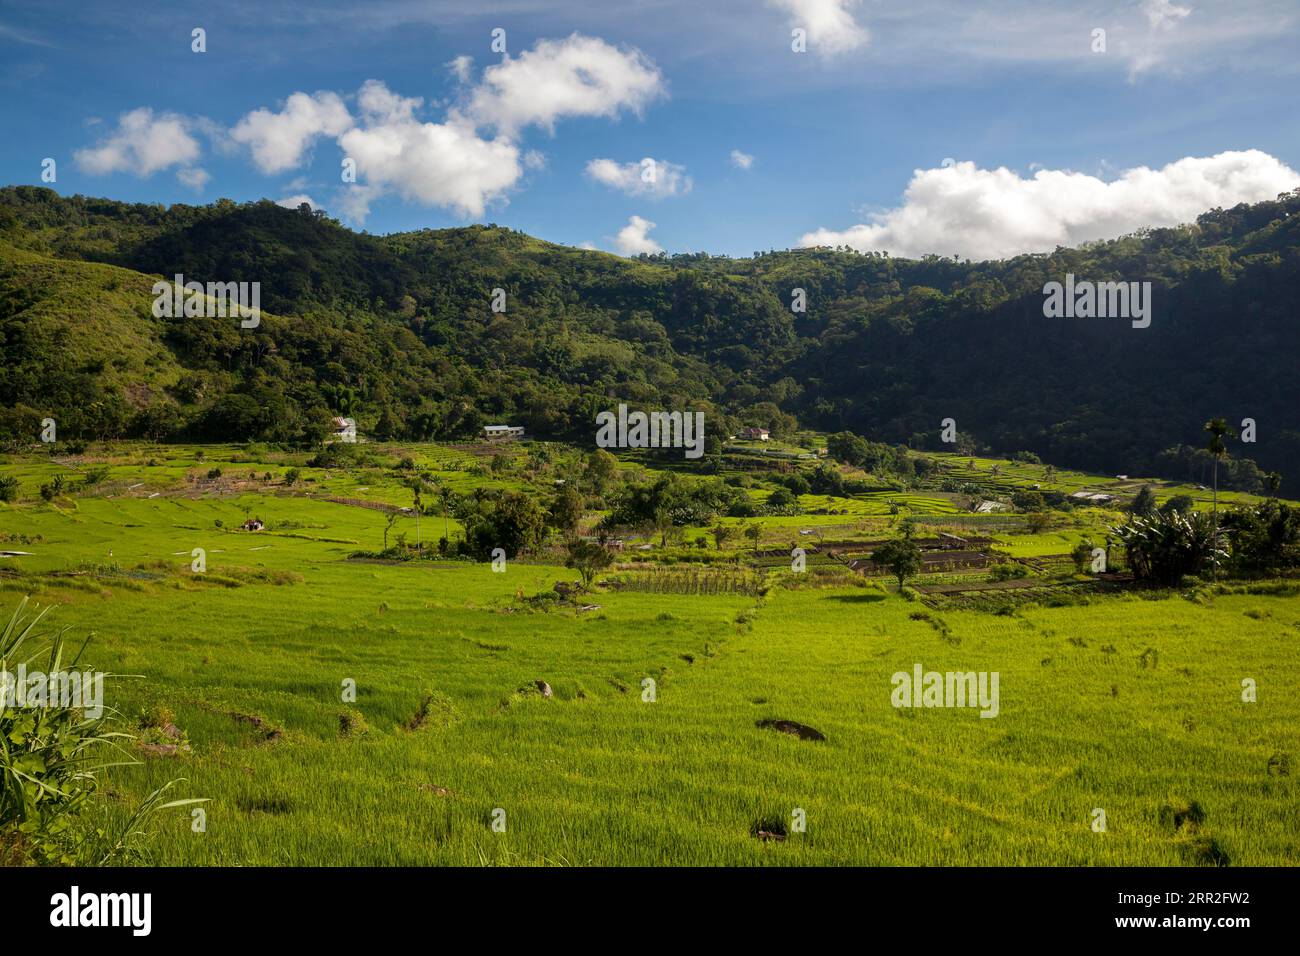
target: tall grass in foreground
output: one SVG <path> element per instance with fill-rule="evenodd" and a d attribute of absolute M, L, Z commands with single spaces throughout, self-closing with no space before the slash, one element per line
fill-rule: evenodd
<path fill-rule="evenodd" d="M 65 641 L 66 629 L 47 632 L 40 627 L 50 608 L 30 613 L 24 596 L 0 635 L 0 864 L 103 865 L 137 861 L 141 853 L 138 839 L 149 816 L 160 810 L 204 801 L 191 799 L 163 802 L 163 796 L 177 781 L 170 781 L 147 795 L 125 822 L 113 827 L 88 827 L 84 814 L 106 768 L 134 763 L 120 744 L 132 735 L 112 729 L 117 712 L 108 707 L 92 719 L 85 708 L 47 700 L 48 707 L 17 706 L 16 684 L 18 667 L 50 676 L 76 670 L 88 641 L 70 656 Z"/>

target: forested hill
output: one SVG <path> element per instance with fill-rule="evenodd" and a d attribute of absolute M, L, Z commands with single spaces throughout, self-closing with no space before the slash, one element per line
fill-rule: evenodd
<path fill-rule="evenodd" d="M 745 259 L 696 255 L 631 259 L 550 244 L 509 229 L 487 226 L 376 236 L 352 232 L 321 212 L 223 200 L 209 206 L 133 205 L 27 187 L 0 188 L 0 331 L 5 362 L 0 384 L 0 431 L 26 440 L 46 414 L 58 419 L 63 436 L 312 440 L 333 413 L 353 413 L 363 432 L 411 439 L 466 436 L 487 421 L 515 421 L 539 436 L 590 437 L 594 413 L 620 400 L 645 407 L 707 409 L 713 435 L 745 422 L 787 432 L 797 425 L 937 448 L 941 419 L 954 418 L 965 442 L 1002 451 L 1030 450 L 1057 464 L 1139 473 L 1186 469 L 1192 456 L 1171 449 L 1201 442 L 1200 425 L 1210 417 L 1258 421 L 1257 444 L 1230 443 L 1231 454 L 1300 477 L 1300 190 L 1270 202 L 1207 213 L 1191 224 L 1043 255 L 980 263 L 933 257 L 918 261 L 824 249 L 761 253 Z M 153 318 L 152 282 L 177 273 L 201 282 L 259 281 L 264 320 L 257 330 L 241 330 L 236 320 Z M 1152 281 L 1155 307 L 1149 329 L 1115 318 L 1044 318 L 1042 286 L 1069 273 L 1083 281 Z M 491 311 L 494 289 L 505 289 L 505 312 Z M 806 291 L 806 312 L 790 308 L 798 288 Z"/>

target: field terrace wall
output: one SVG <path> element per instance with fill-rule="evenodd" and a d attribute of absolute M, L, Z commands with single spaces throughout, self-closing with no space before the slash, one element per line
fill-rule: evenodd
<path fill-rule="evenodd" d="M 933 551 L 921 553 L 921 574 L 984 569 L 994 563 L 998 563 L 999 559 L 983 551 Z M 867 575 L 893 573 L 887 565 L 877 563 L 867 558 L 848 560 L 847 565 L 850 569 Z"/>

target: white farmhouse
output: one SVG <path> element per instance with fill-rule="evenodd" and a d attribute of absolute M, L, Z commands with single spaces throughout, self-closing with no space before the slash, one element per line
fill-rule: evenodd
<path fill-rule="evenodd" d="M 357 439 L 356 425 L 353 418 L 336 417 L 333 419 L 334 435 L 334 440 L 349 443 L 355 443 Z"/>
<path fill-rule="evenodd" d="M 483 429 L 483 437 L 488 442 L 520 439 L 524 436 L 524 428 L 519 426 L 501 425 L 486 425 Z"/>

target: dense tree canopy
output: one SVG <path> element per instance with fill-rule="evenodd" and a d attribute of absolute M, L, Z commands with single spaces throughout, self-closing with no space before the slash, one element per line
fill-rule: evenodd
<path fill-rule="evenodd" d="M 0 188 L 0 435 L 30 440 L 33 422 L 52 414 L 67 437 L 192 437 L 311 442 L 335 413 L 353 415 L 364 433 L 414 439 L 466 437 L 486 422 L 509 420 L 540 436 L 591 437 L 595 413 L 624 401 L 638 408 L 706 411 L 711 438 L 750 423 L 784 434 L 797 425 L 870 438 L 840 441 L 831 453 L 881 471 L 901 466 L 897 446 L 940 449 L 941 420 L 954 418 L 964 449 L 1021 450 L 1056 464 L 1203 480 L 1212 472 L 1198 429 L 1210 417 L 1227 416 L 1229 460 L 1219 470 L 1223 487 L 1257 488 L 1261 467 L 1288 474 L 1300 467 L 1300 389 L 1293 374 L 1300 348 L 1300 190 L 1270 202 L 1205 213 L 1194 224 L 1003 261 L 904 260 L 843 250 L 807 249 L 732 258 L 699 254 L 631 259 L 554 245 L 493 225 L 379 236 L 354 233 L 319 211 L 222 200 L 208 206 L 126 204 L 27 187 Z M 255 332 L 213 319 L 156 319 L 149 312 L 153 277 L 180 274 L 195 281 L 259 281 L 265 319 Z M 1070 273 L 1096 281 L 1151 281 L 1155 314 L 1148 329 L 1117 319 L 1045 319 L 1042 287 Z M 1259 423 L 1254 445 L 1237 440 L 1246 417 Z M 795 289 L 806 291 L 807 311 L 790 309 Z M 491 310 L 497 289 L 504 291 L 505 311 Z"/>

